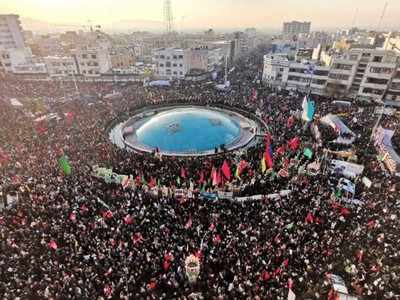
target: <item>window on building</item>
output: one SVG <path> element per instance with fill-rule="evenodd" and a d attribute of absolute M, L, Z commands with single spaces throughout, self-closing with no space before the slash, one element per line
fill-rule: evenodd
<path fill-rule="evenodd" d="M 382 62 L 383 58 L 382 56 L 376 56 L 373 58 L 373 62 Z"/>
<path fill-rule="evenodd" d="M 341 64 L 337 63 L 333 65 L 333 69 L 344 70 L 350 70 L 352 69 L 352 65 L 350 64 Z"/>
<path fill-rule="evenodd" d="M 177 67 L 177 64 L 175 63 L 174 62 L 173 67 Z"/>
<path fill-rule="evenodd" d="M 82 58 L 85 59 L 87 59 L 87 54 L 82 54 Z"/>
<path fill-rule="evenodd" d="M 174 54 L 173 59 L 176 60 L 177 58 L 176 54 L 175 56 Z"/>
<path fill-rule="evenodd" d="M 371 53 L 362 53 L 362 57 L 371 57 Z"/>
<path fill-rule="evenodd" d="M 384 92 L 384 90 L 376 89 L 368 88 L 364 88 L 363 91 L 363 93 L 370 94 L 378 95 L 382 95 Z"/>
<path fill-rule="evenodd" d="M 159 64 L 160 67 L 164 67 L 164 64 L 162 63 Z"/>
<path fill-rule="evenodd" d="M 330 73 L 329 76 L 329 78 L 339 80 L 347 80 L 349 79 L 349 75 L 343 74 Z"/>
<path fill-rule="evenodd" d="M 170 56 L 167 56 L 166 59 L 169 60 L 170 60 Z"/>
<path fill-rule="evenodd" d="M 166 72 L 167 75 L 171 75 L 171 70 L 169 69 L 167 69 Z"/>
<path fill-rule="evenodd" d="M 392 83 L 391 85 L 391 89 L 398 90 L 400 90 L 400 82 L 395 82 L 397 83 Z"/>
<path fill-rule="evenodd" d="M 181 71 L 178 73 L 181 75 L 183 75 L 183 72 Z"/>
<path fill-rule="evenodd" d="M 166 67 L 171 67 L 171 62 L 167 61 L 166 63 Z"/>
<path fill-rule="evenodd" d="M 161 60 L 162 59 L 165 59 L 165 56 L 164 55 L 160 55 Z"/>
<path fill-rule="evenodd" d="M 384 74 L 390 75 L 393 71 L 393 68 L 381 67 L 371 67 L 370 70 L 371 73 Z"/>
<path fill-rule="evenodd" d="M 177 71 L 174 71 L 173 74 L 176 75 L 177 75 Z"/>
<path fill-rule="evenodd" d="M 179 59 L 183 59 L 183 55 L 179 55 L 178 57 Z"/>
<path fill-rule="evenodd" d="M 96 59 L 98 57 L 94 54 L 91 55 L 92 59 Z"/>
<path fill-rule="evenodd" d="M 375 78 L 368 77 L 366 81 L 367 83 L 376 84 L 381 84 L 385 85 L 389 82 L 388 81 L 387 79 L 383 79 Z"/>
<path fill-rule="evenodd" d="M 183 67 L 183 64 L 179 64 L 179 67 Z"/>

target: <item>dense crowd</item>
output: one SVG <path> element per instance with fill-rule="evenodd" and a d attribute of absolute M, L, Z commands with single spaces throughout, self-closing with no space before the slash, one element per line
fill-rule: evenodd
<path fill-rule="evenodd" d="M 318 144 L 309 130 L 293 111 L 301 109 L 302 95 L 274 90 L 259 83 L 262 67 L 259 52 L 238 61 L 230 77 L 232 89 L 224 93 L 205 83 L 176 83 L 170 88 L 151 88 L 136 84 L 126 85 L 78 82 L 79 96 L 73 82 L 31 81 L 10 78 L 0 81 L 0 185 L 4 202 L 9 195 L 18 199 L 14 206 L 0 211 L 0 295 L 6 299 L 29 298 L 94 299 L 120 298 L 125 299 L 185 299 L 199 292 L 204 299 L 286 299 L 289 288 L 301 299 L 334 299 L 330 277 L 335 273 L 343 278 L 351 294 L 367 299 L 400 299 L 399 202 L 399 182 L 389 175 L 376 158 L 376 152 L 369 140 L 376 118 L 373 106 L 335 106 L 329 99 L 315 98 L 317 110 L 314 123 L 319 126 L 322 133 L 322 144 Z M 266 149 L 263 141 L 243 151 L 200 158 L 160 158 L 152 153 L 142 154 L 119 148 L 111 143 L 107 130 L 114 121 L 145 106 L 168 102 L 207 105 L 221 104 L 240 108 L 259 115 L 267 125 L 272 139 L 274 167 L 265 173 L 259 165 Z M 319 123 L 318 118 L 328 113 L 340 114 L 345 123 L 356 133 L 357 139 L 352 148 L 357 157 L 357 163 L 365 166 L 364 175 L 374 183 L 368 190 L 359 180 L 356 184 L 356 197 L 364 204 L 347 206 L 334 196 L 338 177 L 321 168 L 320 175 L 300 174 L 297 169 L 313 161 L 323 162 L 324 149 L 341 150 L 330 143 L 338 134 Z M 151 196 L 146 192 L 152 180 L 167 188 L 193 188 L 196 196 L 201 188 L 211 192 L 234 185 L 239 196 L 264 195 L 290 189 L 291 194 L 280 199 L 239 202 L 228 200 L 207 201 L 198 197 L 180 202 L 172 195 Z M 111 168 L 117 173 L 131 175 L 138 180 L 137 188 L 131 189 L 93 177 L 93 165 Z M 240 161 L 247 162 L 240 175 L 216 186 L 209 179 L 212 168 L 220 169 L 226 161 L 233 175 Z M 201 269 L 197 283 L 189 284 L 185 273 L 184 258 L 192 254 L 200 259 Z M 58 160 L 62 154 L 67 155 L 72 166 L 72 173 L 68 177 L 60 171 Z M 29 112 L 27 108 L 66 117 L 46 122 L 34 121 L 41 114 Z M 399 125 L 396 116 L 382 118 L 385 127 L 396 129 Z M 103 97 L 115 90 L 123 96 L 113 100 Z M 15 98 L 24 103 L 23 107 L 10 105 L 9 98 Z M 287 142 L 299 138 L 300 145 L 291 149 Z M 303 155 L 305 147 L 313 150 L 312 160 Z M 27 105 L 34 101 L 44 103 L 44 108 Z M 276 175 L 280 169 L 287 169 L 289 176 Z"/>

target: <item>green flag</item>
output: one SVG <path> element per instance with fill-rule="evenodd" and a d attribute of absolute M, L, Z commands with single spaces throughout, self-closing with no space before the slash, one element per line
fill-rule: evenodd
<path fill-rule="evenodd" d="M 65 175 L 70 175 L 72 171 L 72 168 L 67 157 L 64 154 L 59 160 L 59 165 L 61 169 Z"/>
<path fill-rule="evenodd" d="M 147 185 L 147 182 L 143 174 L 142 175 L 141 179 L 142 185 Z"/>
<path fill-rule="evenodd" d="M 313 154 L 312 150 L 308 148 L 305 148 L 304 152 L 304 156 L 305 156 L 309 159 L 311 159 Z"/>
<path fill-rule="evenodd" d="M 177 176 L 176 182 L 178 183 L 176 184 L 180 186 L 181 185 L 181 181 L 179 176 Z"/>

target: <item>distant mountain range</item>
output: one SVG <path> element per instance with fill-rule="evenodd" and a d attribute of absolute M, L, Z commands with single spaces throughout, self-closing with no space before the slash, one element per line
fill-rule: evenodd
<path fill-rule="evenodd" d="M 93 23 L 92 26 L 101 25 L 102 30 L 113 32 L 128 32 L 141 30 L 142 31 L 150 31 L 157 32 L 163 30 L 163 22 L 159 21 L 143 20 L 123 20 L 115 22 L 108 24 L 97 24 Z M 89 24 L 87 23 L 77 24 L 69 23 L 71 24 L 52 23 L 40 20 L 29 18 L 21 17 L 21 22 L 24 30 L 30 30 L 34 32 L 43 33 L 51 33 L 62 32 L 70 30 L 88 30 Z"/>

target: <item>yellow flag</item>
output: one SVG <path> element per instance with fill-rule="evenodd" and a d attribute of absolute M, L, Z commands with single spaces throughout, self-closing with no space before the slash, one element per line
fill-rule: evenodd
<path fill-rule="evenodd" d="M 263 174 L 264 174 L 267 168 L 266 169 L 266 164 L 264 156 L 263 157 L 261 160 L 261 170 Z"/>

